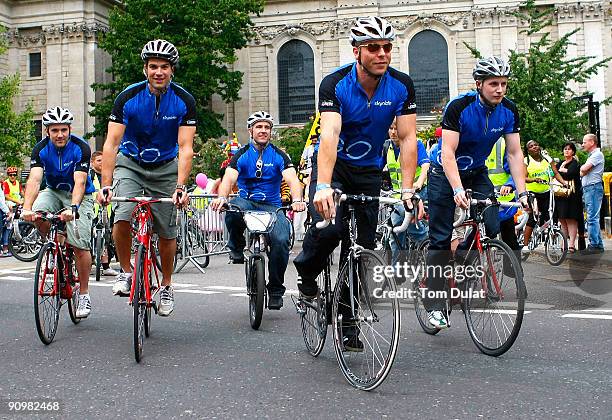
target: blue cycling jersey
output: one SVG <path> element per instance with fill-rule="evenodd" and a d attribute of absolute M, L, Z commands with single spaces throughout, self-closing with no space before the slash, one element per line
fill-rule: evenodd
<path fill-rule="evenodd" d="M 178 131 L 180 126 L 196 126 L 196 110 L 195 101 L 191 94 L 177 84 L 171 82 L 166 91 L 158 97 L 151 93 L 146 80 L 127 87 L 116 99 L 109 120 L 125 125 L 125 132 L 119 147 L 120 152 L 139 162 L 146 163 L 151 163 L 167 161 L 176 157 L 178 153 Z"/>
<path fill-rule="evenodd" d="M 91 155 L 91 150 L 88 144 L 81 138 L 75 135 L 71 135 L 69 140 L 63 148 L 57 148 L 48 136 L 35 145 L 32 151 L 30 168 L 39 167 L 43 168 L 47 187 L 52 189 L 72 192 L 74 188 L 74 172 L 81 171 L 88 174 Z M 89 175 L 87 178 L 85 194 L 89 194 L 95 192 L 95 187 Z"/>
<path fill-rule="evenodd" d="M 382 153 L 385 140 L 388 136 L 388 130 L 395 116 L 411 114 L 416 113 L 415 93 L 412 80 L 409 76 L 390 67 L 386 73 L 382 76 L 372 98 L 368 96 L 358 80 L 356 62 L 340 68 L 327 76 L 322 80 L 319 90 L 319 112 L 339 112 L 342 117 L 342 125 L 339 137 L 337 158 L 355 166 L 383 168 L 385 160 Z"/>
<path fill-rule="evenodd" d="M 455 131 L 460 133 L 458 146 L 455 152 L 456 159 L 459 171 L 469 170 L 484 167 L 486 160 L 500 136 L 521 131 L 517 107 L 509 99 L 503 98 L 502 102 L 493 108 L 482 102 L 477 91 L 471 91 L 457 97 L 448 103 L 444 111 L 442 125 L 443 129 Z M 430 150 L 430 157 L 432 165 L 442 167 L 441 152 L 442 139 Z"/>
<path fill-rule="evenodd" d="M 244 146 L 233 156 L 229 166 L 238 171 L 238 193 L 240 197 L 280 207 L 281 203 L 280 187 L 282 179 L 282 172 L 286 169 L 294 167 L 291 161 L 287 154 L 270 143 L 261 152 L 251 143 Z M 257 161 L 261 158 L 262 163 L 258 165 Z M 257 170 L 261 167 L 261 171 Z"/>

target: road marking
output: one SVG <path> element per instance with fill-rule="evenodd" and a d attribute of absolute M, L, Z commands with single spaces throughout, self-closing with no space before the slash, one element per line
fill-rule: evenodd
<path fill-rule="evenodd" d="M 470 309 L 470 312 L 493 313 L 497 314 L 501 314 L 516 315 L 518 311 L 514 310 L 509 310 L 499 309 L 495 310 L 489 309 Z M 532 312 L 531 311 L 524 311 L 524 314 L 528 314 Z"/>
<path fill-rule="evenodd" d="M 561 316 L 564 318 L 572 318 L 591 319 L 601 319 L 612 320 L 612 315 L 589 314 L 588 314 L 571 313 L 569 314 L 565 314 Z"/>
<path fill-rule="evenodd" d="M 215 285 L 213 286 L 205 286 L 205 288 L 210 289 L 224 290 L 233 291 L 242 291 L 246 292 L 246 287 L 225 286 L 221 286 Z"/>
<path fill-rule="evenodd" d="M 243 293 L 236 293 L 230 294 L 230 296 L 239 297 L 248 297 L 245 290 L 245 292 Z"/>
<path fill-rule="evenodd" d="M 182 293 L 201 294 L 216 294 L 223 293 L 218 291 L 202 290 L 196 290 L 186 289 L 184 290 L 175 290 L 175 293 Z"/>
<path fill-rule="evenodd" d="M 90 281 L 89 286 L 106 287 L 112 287 L 113 285 L 113 283 L 104 283 L 92 281 Z"/>
<path fill-rule="evenodd" d="M 599 312 L 608 313 L 612 313 L 612 309 L 585 309 L 581 311 L 588 312 Z"/>
<path fill-rule="evenodd" d="M 1 280 L 22 281 L 26 281 L 30 280 L 31 281 L 32 279 L 28 277 L 10 276 L 4 276 L 0 277 Z"/>

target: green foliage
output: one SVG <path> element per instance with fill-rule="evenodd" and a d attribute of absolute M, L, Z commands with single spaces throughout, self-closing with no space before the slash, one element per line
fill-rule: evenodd
<path fill-rule="evenodd" d="M 432 123 L 428 126 L 417 131 L 417 138 L 423 141 L 426 146 L 429 144 L 436 143 L 437 139 L 435 135 L 436 128 L 441 126 L 442 115 L 439 115 L 437 119 Z"/>
<path fill-rule="evenodd" d="M 524 142 L 533 139 L 548 149 L 558 149 L 567 141 L 575 141 L 588 132 L 588 117 L 581 103 L 571 99 L 587 93 L 575 91 L 573 86 L 584 83 L 591 77 L 604 68 L 611 57 L 590 63 L 594 57 L 584 56 L 573 58 L 566 58 L 568 46 L 574 45 L 570 39 L 579 29 L 570 32 L 555 41 L 551 40 L 550 26 L 554 20 L 554 7 L 536 8 L 534 0 L 527 0 L 516 15 L 520 19 L 527 22 L 529 26 L 520 32 L 531 38 L 531 44 L 526 52 L 511 51 L 509 59 L 512 71 L 507 94 L 518 107 L 521 120 L 521 137 Z M 465 44 L 476 58 L 480 56 L 479 51 Z"/>
<path fill-rule="evenodd" d="M 210 180 L 215 179 L 219 177 L 220 167 L 223 162 L 227 157 L 226 153 L 222 150 L 220 146 L 214 139 L 210 139 L 204 142 L 197 136 L 194 142 L 194 150 L 197 156 L 194 156 L 191 174 L 191 179 L 195 182 L 195 176 L 201 172 L 207 175 Z"/>
<path fill-rule="evenodd" d="M 22 166 L 24 158 L 29 155 L 36 140 L 34 131 L 35 127 L 33 121 L 34 113 L 30 103 L 23 112 L 19 113 L 14 112 L 13 107 L 13 101 L 20 91 L 20 78 L 18 74 L 8 75 L 0 79 L 0 161 L 5 162 L 7 166 Z M 0 54 L 6 53 L 7 43 L 3 33 L 6 28 L 0 28 Z"/>
<path fill-rule="evenodd" d="M 245 47 L 252 34 L 251 30 L 252 24 L 250 16 L 260 13 L 263 9 L 263 0 L 167 0 L 162 2 L 151 0 L 124 0 L 122 8 L 114 7 L 109 16 L 109 31 L 101 38 L 99 46 L 113 57 L 112 66 L 106 70 L 113 75 L 113 82 L 106 84 L 91 85 L 96 91 L 101 90 L 106 94 L 101 102 L 89 104 L 94 108 L 89 114 L 96 117 L 95 131 L 87 135 L 102 135 L 106 133 L 108 118 L 116 95 L 131 84 L 143 80 L 143 64 L 140 58 L 140 52 L 145 43 L 153 39 L 167 39 L 178 48 L 180 59 L 175 74 L 175 81 L 189 91 L 196 98 L 198 117 L 198 132 L 202 138 L 221 137 L 225 132 L 220 123 L 221 115 L 211 111 L 211 97 L 217 95 L 227 102 L 239 100 L 238 92 L 242 83 L 242 73 L 231 69 L 237 58 L 235 51 Z"/>
<path fill-rule="evenodd" d="M 292 162 L 296 168 L 298 167 L 312 123 L 311 121 L 302 128 L 294 127 L 289 127 L 279 130 L 277 139 L 273 141 L 275 145 L 285 150 L 291 159 Z"/>

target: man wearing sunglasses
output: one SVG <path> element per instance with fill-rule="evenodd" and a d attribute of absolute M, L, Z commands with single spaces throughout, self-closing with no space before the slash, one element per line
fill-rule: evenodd
<path fill-rule="evenodd" d="M 297 283 L 303 298 L 313 298 L 318 292 L 315 279 L 325 266 L 327 259 L 342 239 L 348 237 L 348 228 L 342 221 L 342 211 L 336 212 L 333 193 L 335 187 L 347 193 L 378 196 L 380 192 L 384 162 L 382 150 L 389 128 L 396 116 L 402 176 L 402 198 L 409 203 L 414 192 L 413 183 L 417 160 L 416 115 L 415 91 L 411 77 L 390 67 L 392 43 L 395 37 L 394 29 L 386 20 L 379 17 L 358 18 L 350 31 L 350 39 L 356 61 L 335 71 L 324 78 L 319 89 L 319 110 L 321 114 L 321 132 L 318 150 L 313 158 L 313 167 L 309 193 L 312 201 L 310 211 L 314 222 L 335 217 L 337 222 L 322 230 L 310 229 L 306 234 L 302 250 L 294 262 L 301 280 Z M 357 243 L 367 248 L 374 249 L 378 204 L 373 203 L 357 210 Z M 349 351 L 363 351 L 363 345 L 354 330 L 344 332 L 344 348 Z"/>
<path fill-rule="evenodd" d="M 291 207 L 293 211 L 300 212 L 305 210 L 306 206 L 302 199 L 302 188 L 290 158 L 286 153 L 270 143 L 273 120 L 270 114 L 264 111 L 257 111 L 247 119 L 247 126 L 251 139 L 249 144 L 241 148 L 233 157 L 223 177 L 218 194 L 218 198 L 212 201 L 211 208 L 218 212 L 226 202 L 233 186 L 237 183 L 239 196 L 230 202 L 244 210 L 259 210 L 274 212 L 281 206 L 280 184 L 283 179 L 290 187 L 292 202 Z M 283 305 L 283 296 L 285 291 L 284 276 L 289 258 L 290 228 L 288 219 L 280 215 L 270 234 L 270 254 L 268 263 L 269 281 L 267 286 L 269 298 L 268 309 L 280 310 Z M 243 250 L 245 246 L 244 230 L 246 226 L 240 214 L 233 212 L 226 213 L 225 220 L 229 236 L 228 246 L 231 260 L 234 264 L 240 264 L 244 262 Z"/>

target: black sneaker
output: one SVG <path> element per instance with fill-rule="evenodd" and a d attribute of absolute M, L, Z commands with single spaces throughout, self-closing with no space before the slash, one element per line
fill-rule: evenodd
<path fill-rule="evenodd" d="M 268 309 L 273 310 L 279 310 L 282 308 L 283 304 L 283 300 L 282 296 L 270 296 L 268 302 Z"/>
<path fill-rule="evenodd" d="M 363 352 L 364 348 L 363 344 L 357 335 L 352 335 L 350 336 L 344 336 L 343 341 L 345 351 L 356 352 Z"/>
<path fill-rule="evenodd" d="M 233 264 L 243 264 L 244 262 L 244 255 L 242 252 L 230 250 L 229 259 L 230 257 L 230 262 Z"/>

